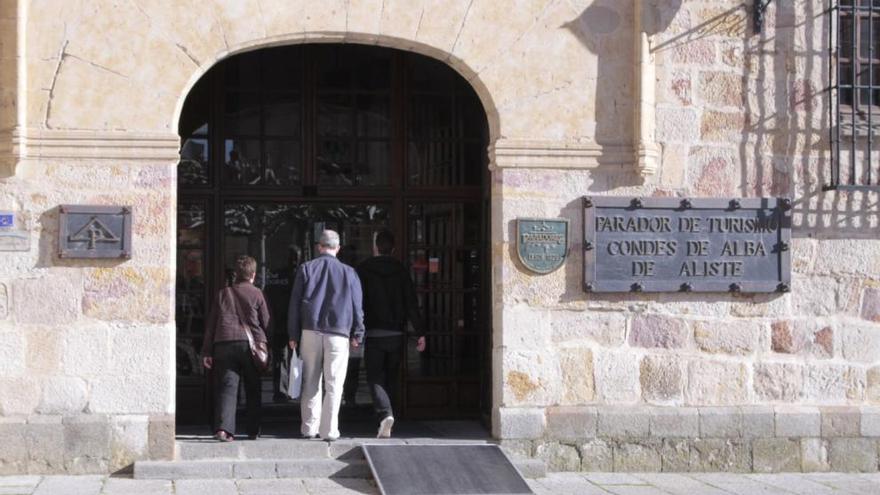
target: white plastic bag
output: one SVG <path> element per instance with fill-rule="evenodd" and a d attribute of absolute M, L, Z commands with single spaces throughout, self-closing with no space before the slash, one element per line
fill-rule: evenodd
<path fill-rule="evenodd" d="M 300 398 L 302 385 L 302 373 L 303 361 L 296 352 L 293 352 L 289 366 L 289 374 L 287 395 L 292 399 Z"/>

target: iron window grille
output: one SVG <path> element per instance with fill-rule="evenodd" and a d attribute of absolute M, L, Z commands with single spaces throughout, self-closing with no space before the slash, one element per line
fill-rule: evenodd
<path fill-rule="evenodd" d="M 824 189 L 849 190 L 880 190 L 880 171 L 877 166 L 876 133 L 880 123 L 874 124 L 874 117 L 880 115 L 880 0 L 832 0 L 831 13 L 832 22 L 829 31 L 829 44 L 831 51 L 829 62 L 831 101 L 829 107 L 831 155 L 830 179 Z"/>

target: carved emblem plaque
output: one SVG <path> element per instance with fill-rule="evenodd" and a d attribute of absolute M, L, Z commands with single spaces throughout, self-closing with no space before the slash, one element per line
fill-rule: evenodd
<path fill-rule="evenodd" d="M 116 258 L 127 259 L 131 257 L 131 237 L 132 207 L 124 206 L 61 205 L 59 209 L 60 217 L 59 240 L 59 258 Z"/>
<path fill-rule="evenodd" d="M 786 198 L 646 198 L 593 196 L 584 198 L 584 289 L 588 292 L 784 292 L 790 291 L 791 275 L 790 259 L 791 247 L 791 200 Z"/>
<path fill-rule="evenodd" d="M 568 253 L 569 221 L 564 219 L 519 218 L 516 222 L 517 255 L 524 266 L 535 273 L 544 274 L 551 273 L 563 265 Z"/>

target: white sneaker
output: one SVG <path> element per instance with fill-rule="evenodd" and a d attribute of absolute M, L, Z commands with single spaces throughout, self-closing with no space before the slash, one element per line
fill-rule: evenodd
<path fill-rule="evenodd" d="M 379 426 L 377 438 L 390 438 L 391 434 L 391 430 L 394 422 L 394 418 L 392 416 L 388 416 L 381 421 Z"/>

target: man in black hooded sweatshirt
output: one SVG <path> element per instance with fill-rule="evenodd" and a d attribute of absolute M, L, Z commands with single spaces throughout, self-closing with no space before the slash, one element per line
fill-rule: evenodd
<path fill-rule="evenodd" d="M 383 230 L 376 235 L 373 250 L 374 256 L 361 263 L 357 270 L 363 289 L 363 304 L 366 332 L 364 355 L 368 383 L 372 396 L 374 408 L 380 420 L 378 438 L 389 438 L 394 421 L 392 406 L 392 397 L 398 389 L 400 369 L 408 320 L 418 336 L 417 349 L 421 353 L 426 347 L 423 322 L 419 314 L 415 290 L 407 269 L 402 262 L 392 256 L 394 249 L 394 236 L 389 230 Z"/>

